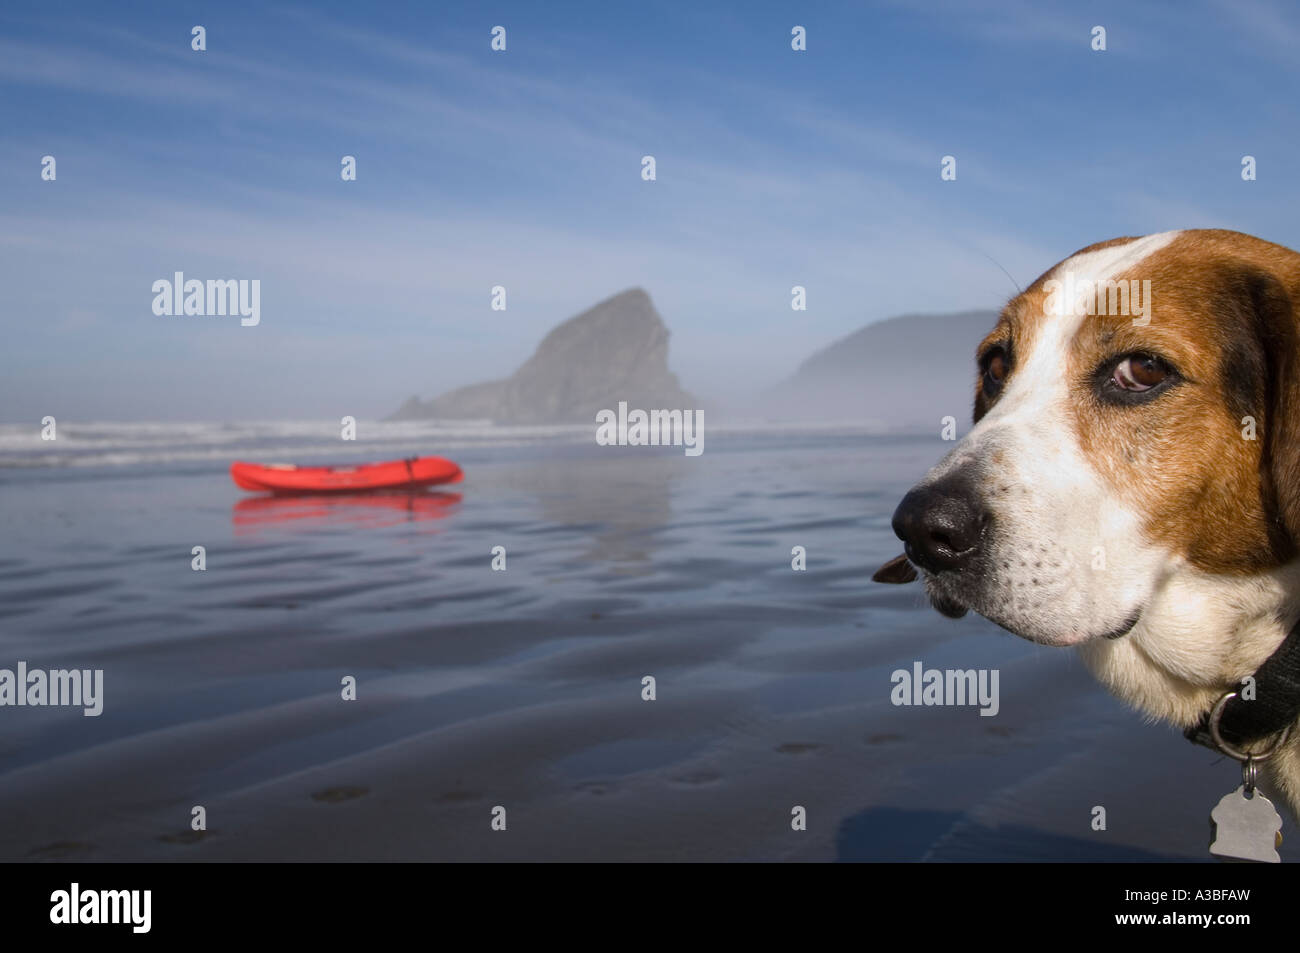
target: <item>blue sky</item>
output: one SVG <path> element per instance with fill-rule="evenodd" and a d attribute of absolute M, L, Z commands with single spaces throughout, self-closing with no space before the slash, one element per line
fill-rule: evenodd
<path fill-rule="evenodd" d="M 48 4 L 0 11 L 0 275 L 6 292 L 0 351 L 0 420 L 326 418 L 385 415 L 405 398 L 510 373 L 554 324 L 630 285 L 648 290 L 672 332 L 671 363 L 689 390 L 726 399 L 785 376 L 810 352 L 868 322 L 907 312 L 996 307 L 1023 284 L 1074 249 L 1110 237 L 1186 227 L 1230 227 L 1300 248 L 1300 170 L 1297 157 L 1300 15 L 1295 4 L 1254 0 L 1152 4 L 952 1 L 948 3 L 736 3 Z M 243 329 L 237 319 L 154 316 L 151 283 L 180 269 L 189 277 L 261 279 L 262 325 Z M 808 287 L 808 312 L 789 310 L 793 284 Z M 358 181 L 340 181 L 340 156 L 357 156 Z M 957 156 L 958 181 L 940 182 L 942 155 Z M 1259 181 L 1240 180 L 1243 154 L 1257 156 Z M 792 25 L 808 28 L 808 51 L 790 51 Z M 49 153 L 58 161 L 56 182 L 41 181 L 40 160 Z M 508 311 L 490 310 L 490 288 L 507 287 Z M 490 51 L 490 28 L 507 28 L 507 52 Z M 207 52 L 189 49 L 193 24 L 207 28 Z M 1089 49 L 1093 25 L 1107 27 L 1107 52 Z M 643 154 L 656 156 L 658 181 L 640 180 Z"/>

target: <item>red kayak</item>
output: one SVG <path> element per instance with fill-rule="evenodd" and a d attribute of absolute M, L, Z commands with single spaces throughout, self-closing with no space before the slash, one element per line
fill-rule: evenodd
<path fill-rule="evenodd" d="M 352 466 L 304 467 L 282 464 L 265 465 L 241 462 L 231 464 L 231 475 L 235 483 L 245 490 L 284 493 L 351 492 L 368 490 L 408 488 L 458 482 L 463 478 L 462 470 L 455 462 L 439 457 L 421 457 Z"/>

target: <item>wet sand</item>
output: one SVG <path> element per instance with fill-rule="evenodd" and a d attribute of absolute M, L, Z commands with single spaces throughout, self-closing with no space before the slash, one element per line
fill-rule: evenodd
<path fill-rule="evenodd" d="M 103 668 L 104 714 L 88 719 L 78 709 L 0 708 L 0 858 L 7 860 L 1208 860 L 1208 810 L 1240 780 L 1236 767 L 1111 700 L 1069 652 L 1031 645 L 978 618 L 948 621 L 926 607 L 919 588 L 872 585 L 870 571 L 898 551 L 887 521 L 902 491 L 948 446 L 936 439 L 817 434 L 768 437 L 712 435 L 705 454 L 582 446 L 478 448 L 459 455 L 467 476 L 453 493 L 381 500 L 246 502 L 216 465 L 0 471 L 0 666 Z M 997 668 L 1001 710 L 983 718 L 975 707 L 894 707 L 890 674 L 919 660 L 928 668 Z M 193 805 L 207 809 L 207 832 L 189 829 Z M 789 568 L 794 545 L 807 547 L 807 572 Z M 206 546 L 207 571 L 191 571 L 192 546 Z M 506 547 L 507 571 L 491 571 L 492 547 Z M 357 678 L 357 701 L 341 700 L 341 678 Z M 1107 808 L 1107 831 L 1091 830 L 1093 806 Z M 807 809 L 807 831 L 791 830 L 793 806 Z M 491 830 L 493 807 L 506 808 L 507 830 Z M 644 675 L 656 678 L 657 700 L 641 699 Z M 1298 859 L 1290 817 L 1283 859 Z"/>

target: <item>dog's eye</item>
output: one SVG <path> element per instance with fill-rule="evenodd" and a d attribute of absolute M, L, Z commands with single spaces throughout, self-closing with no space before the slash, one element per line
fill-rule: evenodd
<path fill-rule="evenodd" d="M 1000 389 L 1008 371 L 1008 365 L 1005 352 L 1002 348 L 994 348 L 984 359 L 984 368 L 982 378 L 982 384 L 985 394 L 991 397 Z"/>
<path fill-rule="evenodd" d="M 1114 369 L 1111 379 L 1113 384 L 1121 390 L 1133 392 L 1146 391 L 1159 384 L 1169 375 L 1169 369 L 1160 359 L 1148 354 L 1135 354 L 1124 358 Z"/>

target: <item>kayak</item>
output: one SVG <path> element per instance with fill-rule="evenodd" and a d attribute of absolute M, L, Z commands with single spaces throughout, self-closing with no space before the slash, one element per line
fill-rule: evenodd
<path fill-rule="evenodd" d="M 236 462 L 231 465 L 231 476 L 235 483 L 244 490 L 289 493 L 353 492 L 368 490 L 410 488 L 458 482 L 464 477 L 461 468 L 455 462 L 439 457 L 412 458 L 351 466 L 303 467 L 285 464 L 261 464 Z"/>

